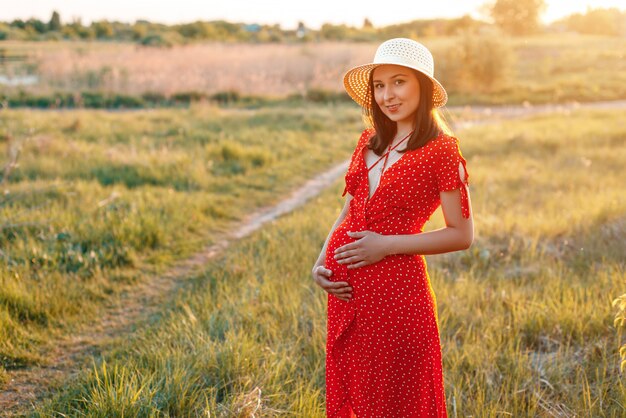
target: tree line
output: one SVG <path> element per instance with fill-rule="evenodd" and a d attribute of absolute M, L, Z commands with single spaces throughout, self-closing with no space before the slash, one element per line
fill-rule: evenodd
<path fill-rule="evenodd" d="M 469 32 L 482 32 L 496 28 L 509 35 L 519 36 L 550 31 L 571 31 L 580 33 L 616 36 L 626 36 L 626 12 L 616 8 L 600 9 L 588 9 L 586 13 L 570 15 L 548 26 L 542 26 L 539 19 L 546 7 L 544 0 L 497 0 L 485 6 L 486 13 L 491 22 L 475 19 L 468 15 L 453 19 L 427 19 L 375 28 L 369 19 L 365 19 L 361 27 L 332 24 L 323 24 L 319 30 L 308 29 L 301 21 L 296 29 L 282 29 L 279 24 L 272 25 L 233 23 L 222 20 L 212 21 L 201 21 L 172 25 L 167 25 L 141 20 L 131 23 L 102 20 L 92 22 L 87 26 L 78 19 L 64 24 L 59 13 L 55 10 L 48 22 L 33 18 L 27 20 L 17 19 L 10 22 L 0 22 L 0 40 L 102 40 L 135 42 L 145 45 L 168 46 L 196 41 L 251 42 L 318 41 L 325 40 L 367 42 L 379 41 L 395 37 L 415 37 L 446 36 Z"/>

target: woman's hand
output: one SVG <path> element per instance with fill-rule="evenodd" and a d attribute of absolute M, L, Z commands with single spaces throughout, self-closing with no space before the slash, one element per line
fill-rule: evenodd
<path fill-rule="evenodd" d="M 321 265 L 316 265 L 312 271 L 312 275 L 315 282 L 318 285 L 327 292 L 332 294 L 343 301 L 349 301 L 352 297 L 352 287 L 346 282 L 333 282 L 327 279 L 332 275 L 332 271 Z"/>
<path fill-rule="evenodd" d="M 353 238 L 361 238 L 356 241 L 337 248 L 334 256 L 339 264 L 349 264 L 346 268 L 357 268 L 378 262 L 387 255 L 386 236 L 370 231 L 350 232 L 349 230 L 348 235 Z"/>

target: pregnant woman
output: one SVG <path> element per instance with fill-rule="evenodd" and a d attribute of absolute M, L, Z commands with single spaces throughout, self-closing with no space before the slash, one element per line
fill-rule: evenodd
<path fill-rule="evenodd" d="M 370 126 L 361 133 L 345 177 L 345 206 L 332 228 L 312 271 L 315 282 L 328 292 L 326 364 L 326 417 L 388 418 L 393 417 L 447 417 L 436 301 L 430 282 L 424 255 L 468 249 L 473 240 L 473 221 L 468 189 L 469 174 L 457 140 L 440 116 L 438 108 L 447 102 L 447 92 L 434 77 L 434 63 L 430 51 L 418 42 L 401 37 L 381 43 L 372 63 L 353 68 L 344 75 L 344 85 L 348 93 L 362 108 L 364 116 Z M 423 233 L 422 228 L 441 204 L 446 227 Z"/>

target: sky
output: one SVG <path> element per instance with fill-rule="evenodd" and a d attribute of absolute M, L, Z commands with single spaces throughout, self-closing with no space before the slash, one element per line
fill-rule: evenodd
<path fill-rule="evenodd" d="M 376 27 L 418 19 L 458 17 L 467 14 L 481 18 L 481 6 L 488 0 L 437 0 L 433 1 L 399 0 L 383 2 L 356 0 L 310 0 L 306 1 L 288 0 L 178 0 L 174 1 L 156 0 L 17 0 L 0 0 L 0 21 L 10 21 L 17 18 L 26 19 L 33 17 L 48 21 L 53 10 L 59 11 L 63 23 L 79 16 L 84 24 L 103 19 L 130 22 L 140 19 L 169 24 L 203 20 L 207 21 L 221 19 L 233 22 L 272 24 L 280 24 L 283 29 L 295 28 L 300 20 L 309 28 L 318 29 L 323 23 L 346 24 L 360 27 L 367 17 Z M 547 0 L 547 9 L 541 19 L 547 23 L 572 13 L 585 12 L 588 7 L 617 7 L 624 10 L 624 0 Z"/>

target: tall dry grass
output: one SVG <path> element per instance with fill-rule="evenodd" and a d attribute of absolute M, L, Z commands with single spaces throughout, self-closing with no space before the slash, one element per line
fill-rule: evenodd
<path fill-rule="evenodd" d="M 366 61 L 373 53 L 375 46 L 367 44 L 324 43 L 320 44 L 266 44 L 262 45 L 213 43 L 181 46 L 169 49 L 157 49 L 128 44 L 102 50 L 93 46 L 39 52 L 40 71 L 45 83 L 52 87 L 66 89 L 80 88 L 89 78 L 100 77 L 102 89 L 114 92 L 124 91 L 134 94 L 140 94 L 147 91 L 156 91 L 168 94 L 184 91 L 202 91 L 210 93 L 231 90 L 260 95 L 281 96 L 296 92 L 304 93 L 312 87 L 340 90 L 342 72 L 349 67 Z"/>
<path fill-rule="evenodd" d="M 159 49 L 132 44 L 98 43 L 31 43 L 9 42 L 4 44 L 7 49 L 32 56 L 32 67 L 41 78 L 41 84 L 25 89 L 40 95 L 57 91 L 100 91 L 138 95 L 149 92 L 171 95 L 175 93 L 193 91 L 207 94 L 235 90 L 241 94 L 283 97 L 292 94 L 303 94 L 311 88 L 341 92 L 343 73 L 353 66 L 371 61 L 378 44 L 333 42 L 290 44 L 205 43 Z M 626 98 L 626 40 L 621 38 L 559 34 L 516 39 L 498 38 L 487 35 L 466 35 L 457 37 L 420 39 L 433 53 L 435 60 L 435 74 L 448 89 L 451 104 L 545 102 L 612 100 Z"/>

